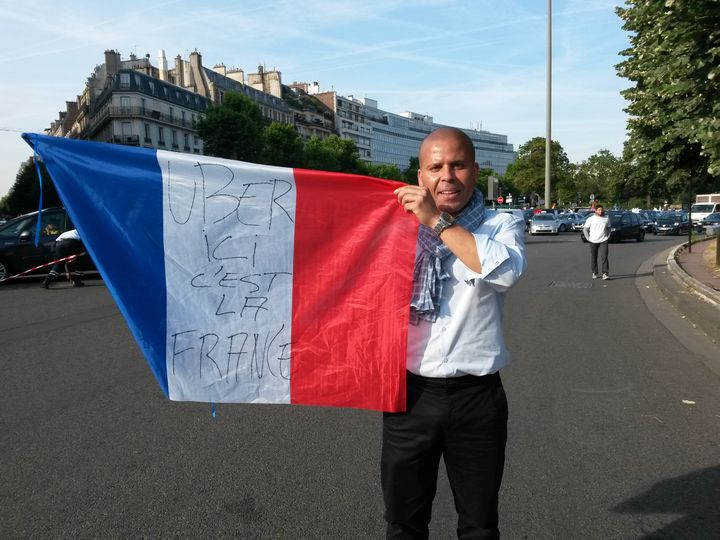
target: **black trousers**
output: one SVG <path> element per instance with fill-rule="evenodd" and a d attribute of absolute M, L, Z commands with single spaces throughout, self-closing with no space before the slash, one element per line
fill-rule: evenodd
<path fill-rule="evenodd" d="M 383 420 L 383 442 L 381 464 L 381 480 L 386 510 L 387 539 L 428 539 L 432 505 L 435 494 L 440 456 L 444 458 L 458 516 L 457 537 L 463 539 L 498 539 L 498 496 L 504 467 L 508 412 L 506 396 L 498 373 L 482 377 L 469 376 L 447 379 L 430 379 L 407 373 L 407 411 L 402 413 L 385 413 Z"/>
<path fill-rule="evenodd" d="M 73 239 L 68 239 L 57 241 L 55 245 L 54 258 L 59 259 L 83 252 L 84 248 L 82 241 Z M 62 273 L 63 265 L 66 265 L 73 283 L 81 282 L 82 272 L 76 271 L 76 260 L 65 263 L 57 263 L 53 265 L 48 276 L 48 281 L 56 279 Z"/>
<path fill-rule="evenodd" d="M 591 254 L 591 268 L 593 274 L 598 274 L 598 256 L 600 257 L 600 261 L 603 274 L 609 274 L 608 249 L 608 240 L 598 243 L 589 242 Z"/>

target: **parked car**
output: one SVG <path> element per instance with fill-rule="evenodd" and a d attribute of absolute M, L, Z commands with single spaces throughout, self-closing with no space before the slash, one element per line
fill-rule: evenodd
<path fill-rule="evenodd" d="M 572 231 L 576 231 L 581 230 L 584 223 L 584 218 L 575 212 L 563 214 L 567 223 L 569 224 L 568 230 Z"/>
<path fill-rule="evenodd" d="M 656 212 L 651 210 L 642 210 L 638 212 L 642 225 L 646 233 L 653 232 L 655 227 L 655 220 L 657 219 Z"/>
<path fill-rule="evenodd" d="M 559 232 L 565 232 L 572 229 L 572 225 L 568 218 L 568 214 L 560 213 L 555 215 L 559 223 Z"/>
<path fill-rule="evenodd" d="M 577 214 L 580 216 L 577 222 L 573 224 L 573 230 L 576 231 L 582 231 L 582 230 L 584 226 L 586 219 L 595 213 L 591 211 L 591 213 L 583 215 Z"/>
<path fill-rule="evenodd" d="M 654 234 L 669 234 L 678 235 L 689 232 L 691 225 L 687 212 L 667 212 L 658 217 L 656 222 Z"/>
<path fill-rule="evenodd" d="M 73 224 L 63 208 L 49 208 L 42 211 L 40 224 L 41 232 L 38 247 L 34 243 L 37 225 L 38 212 L 27 214 L 10 220 L 0 226 L 0 280 L 52 261 L 54 248 L 55 240 L 61 233 L 74 228 Z M 88 256 L 78 260 L 78 269 L 85 270 L 93 270 L 94 266 Z M 46 267 L 32 273 L 47 273 L 50 269 Z"/>
<path fill-rule="evenodd" d="M 701 220 L 699 223 L 698 230 L 703 231 L 709 225 L 720 225 L 720 212 L 716 212 L 710 214 Z"/>
<path fill-rule="evenodd" d="M 540 213 L 532 215 L 530 229 L 530 235 L 541 234 L 551 234 L 558 235 L 560 223 L 556 218 L 555 214 L 551 213 Z"/>
<path fill-rule="evenodd" d="M 637 213 L 626 211 L 609 211 L 606 214 L 610 220 L 611 229 L 609 242 L 616 243 L 628 239 L 634 239 L 639 242 L 643 241 L 645 237 L 645 231 L 642 225 L 641 220 Z M 587 242 L 584 232 L 581 236 L 582 242 Z"/>

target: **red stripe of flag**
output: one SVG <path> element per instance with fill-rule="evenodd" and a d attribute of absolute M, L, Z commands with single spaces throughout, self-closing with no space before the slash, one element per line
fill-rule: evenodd
<path fill-rule="evenodd" d="M 402 184 L 368 177 L 352 178 L 348 175 L 295 169 L 297 192 L 293 271 L 291 393 L 291 403 L 344 407 L 348 406 L 387 411 L 405 410 L 405 372 L 407 329 L 418 222 L 403 211 L 392 192 Z"/>

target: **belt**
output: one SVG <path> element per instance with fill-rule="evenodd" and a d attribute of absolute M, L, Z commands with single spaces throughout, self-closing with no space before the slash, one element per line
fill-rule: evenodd
<path fill-rule="evenodd" d="M 497 381 L 500 376 L 499 372 L 495 372 L 490 374 L 480 376 L 472 375 L 467 375 L 456 377 L 449 377 L 445 378 L 439 377 L 428 377 L 417 375 L 407 370 L 407 377 L 408 381 L 418 385 L 422 385 L 439 388 L 461 388 L 480 385 L 485 385 Z"/>

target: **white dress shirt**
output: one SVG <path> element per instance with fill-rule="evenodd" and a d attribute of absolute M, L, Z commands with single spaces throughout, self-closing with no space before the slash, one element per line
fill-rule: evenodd
<path fill-rule="evenodd" d="M 482 268 L 481 274 L 472 271 L 452 254 L 443 261 L 443 268 L 451 274 L 444 282 L 438 317 L 435 323 L 421 320 L 417 326 L 410 324 L 408 332 L 407 369 L 418 375 L 443 378 L 467 375 L 487 375 L 497 371 L 509 363 L 509 355 L 504 342 L 502 327 L 504 293 L 516 283 L 527 267 L 524 244 L 524 220 L 510 214 L 487 210 L 483 223 L 473 232 Z"/>
<path fill-rule="evenodd" d="M 80 240 L 80 237 L 76 229 L 72 229 L 62 233 L 56 239 L 56 243 L 57 241 L 66 240 Z"/>

